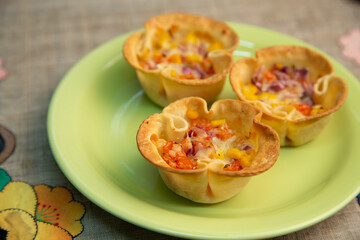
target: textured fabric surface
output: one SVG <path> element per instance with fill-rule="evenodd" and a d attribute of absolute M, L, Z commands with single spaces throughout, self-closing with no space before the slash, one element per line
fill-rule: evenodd
<path fill-rule="evenodd" d="M 76 190 L 59 169 L 53 157 L 49 147 L 46 129 L 46 120 L 49 102 L 57 85 L 69 68 L 88 52 L 111 39 L 125 33 L 142 27 L 145 20 L 157 14 L 168 12 L 185 12 L 199 14 L 225 21 L 232 21 L 260 26 L 288 34 L 311 44 L 333 57 L 350 70 L 360 80 L 360 67 L 353 61 L 342 56 L 338 38 L 352 29 L 360 27 L 360 2 L 355 0 L 339 0 L 335 1 L 321 0 L 275 0 L 271 1 L 257 0 L 252 1 L 240 0 L 226 0 L 222 1 L 210 0 L 178 0 L 174 1 L 158 0 L 149 1 L 141 0 L 76 0 L 49 1 L 41 0 L 0 0 L 0 56 L 3 60 L 3 67 L 8 71 L 8 77 L 0 82 L 0 123 L 14 132 L 18 141 L 14 154 L 0 166 L 10 174 L 13 180 L 24 181 L 34 185 L 43 183 L 52 186 L 65 186 L 72 191 L 76 200 L 84 203 L 87 211 L 83 219 L 84 232 L 75 239 L 176 239 L 171 237 L 143 229 L 115 217 L 98 207 Z M 275 238 L 279 240 L 306 239 L 324 239 L 328 240 L 343 239 L 360 239 L 360 209 L 355 198 L 350 204 L 330 218 L 309 228 L 288 235 Z"/>

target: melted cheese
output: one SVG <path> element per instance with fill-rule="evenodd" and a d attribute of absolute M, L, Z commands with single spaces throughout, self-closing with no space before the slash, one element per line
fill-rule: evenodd
<path fill-rule="evenodd" d="M 212 62 L 208 57 L 208 52 L 224 48 L 223 44 L 219 41 L 215 40 L 209 33 L 200 31 L 191 31 L 180 29 L 174 25 L 169 30 L 159 29 L 158 30 L 153 37 L 150 46 L 145 47 L 142 54 L 139 55 L 140 65 L 144 68 L 149 70 L 170 68 L 169 73 L 170 77 L 174 77 L 186 79 L 204 79 L 214 74 L 215 72 Z"/>
<path fill-rule="evenodd" d="M 243 168 L 250 165 L 253 153 L 257 151 L 257 139 L 255 133 L 250 133 L 248 138 L 238 135 L 231 129 L 224 119 L 210 121 L 206 119 L 193 119 L 192 125 L 188 130 L 185 137 L 179 144 L 171 141 L 159 140 L 157 144 L 159 151 L 162 155 L 165 161 L 169 162 L 169 161 L 177 163 L 177 161 L 182 161 L 179 156 L 185 161 L 206 162 L 214 161 L 223 163 L 224 168 L 230 166 L 231 170 L 240 170 L 237 168 Z M 190 160 L 184 159 L 184 157 Z"/>
<path fill-rule="evenodd" d="M 296 78 L 292 72 L 289 76 L 281 71 L 282 79 L 278 79 L 272 71 L 279 71 L 282 67 L 277 69 L 276 63 L 274 67 L 275 70 L 268 70 L 273 77 L 273 79 L 267 79 L 264 73 L 264 68 L 260 67 L 254 74 L 252 81 L 254 83 L 249 83 L 243 86 L 242 90 L 242 94 L 244 98 L 261 108 L 264 112 L 275 115 L 290 120 L 296 120 L 309 116 L 322 112 L 323 110 L 322 106 L 314 104 L 312 98 L 313 93 L 322 94 L 327 91 L 328 81 L 328 77 L 319 78 L 315 84 L 313 84 L 306 80 L 306 77 L 303 78 L 298 76 Z M 298 105 L 307 105 L 308 111 L 303 113 L 304 109 L 299 110 Z M 299 72 L 299 69 L 294 69 L 291 70 Z M 307 71 L 303 69 L 301 71 Z"/>

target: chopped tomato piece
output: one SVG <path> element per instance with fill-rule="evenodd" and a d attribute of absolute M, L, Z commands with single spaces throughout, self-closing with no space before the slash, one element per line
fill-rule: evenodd
<path fill-rule="evenodd" d="M 182 62 L 181 55 L 179 54 L 172 54 L 172 55 L 168 57 L 168 62 L 171 63 L 181 64 Z"/>
<path fill-rule="evenodd" d="M 235 135 L 233 132 L 225 131 L 223 131 L 221 132 L 217 134 L 216 133 L 216 137 L 222 140 L 226 140 Z"/>
<path fill-rule="evenodd" d="M 275 75 L 269 70 L 265 72 L 264 75 L 265 80 L 269 82 L 276 82 L 278 81 Z"/>
<path fill-rule="evenodd" d="M 180 147 L 177 149 L 174 148 L 175 144 L 173 141 L 168 141 L 163 147 L 163 153 L 162 157 L 171 167 L 181 169 L 194 169 L 196 166 L 186 155 L 182 148 Z"/>
<path fill-rule="evenodd" d="M 179 78 L 182 79 L 199 79 L 199 78 L 194 76 L 192 72 L 191 72 L 187 74 L 183 74 L 179 75 Z"/>
<path fill-rule="evenodd" d="M 215 132 L 216 137 L 222 140 L 226 140 L 230 138 L 235 135 L 235 132 L 231 130 L 231 129 L 228 124 L 225 124 L 223 125 L 219 128 L 216 129 L 216 134 Z"/>
<path fill-rule="evenodd" d="M 298 111 L 302 113 L 302 114 L 306 116 L 310 116 L 311 115 L 312 107 L 306 104 L 299 104 L 295 106 Z"/>
<path fill-rule="evenodd" d="M 200 61 L 200 65 L 202 68 L 206 73 L 206 74 L 211 75 L 215 73 L 215 70 L 214 69 L 212 60 L 208 58 L 204 58 L 204 59 L 201 63 Z"/>
<path fill-rule="evenodd" d="M 161 54 L 154 54 L 152 57 L 152 58 L 154 61 L 155 62 L 158 64 L 163 62 L 165 59 Z"/>
<path fill-rule="evenodd" d="M 198 126 L 205 130 L 206 131 L 208 131 L 212 129 L 212 127 L 210 121 L 206 119 L 202 118 L 196 118 L 198 119 L 194 119 L 191 121 L 191 125 L 194 126 Z"/>

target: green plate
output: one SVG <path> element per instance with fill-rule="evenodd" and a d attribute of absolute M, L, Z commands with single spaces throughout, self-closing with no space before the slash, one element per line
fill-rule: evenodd
<path fill-rule="evenodd" d="M 119 37 L 99 47 L 87 55 L 70 70 L 58 86 L 50 104 L 48 116 L 48 132 L 51 148 L 58 164 L 69 180 L 89 199 L 107 211 L 124 220 L 148 229 L 170 235 L 188 238 L 229 239 L 251 239 L 278 236 L 302 229 L 321 221 L 338 211 L 352 200 L 360 190 L 360 87 L 354 76 L 337 62 L 330 58 L 338 75 L 346 79 L 349 86 L 349 95 L 347 101 L 339 111 L 335 113 L 328 126 L 314 141 L 297 148 L 282 148 L 277 163 L 266 173 L 252 178 L 249 184 L 235 197 L 222 203 L 210 205 L 197 204 L 178 196 L 166 188 L 156 169 L 141 156 L 136 146 L 136 135 L 139 125 L 147 116 L 162 111 L 145 96 L 134 71 L 122 57 L 122 46 L 129 34 Z M 285 44 L 310 46 L 294 38 L 268 30 L 243 24 L 229 23 L 244 40 L 239 47 L 238 55 L 253 55 L 255 49 L 273 45 Z M 220 98 L 235 98 L 228 81 Z"/>

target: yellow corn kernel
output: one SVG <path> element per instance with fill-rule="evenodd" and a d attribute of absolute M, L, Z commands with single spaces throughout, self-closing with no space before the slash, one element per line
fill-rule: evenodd
<path fill-rule="evenodd" d="M 242 89 L 244 94 L 253 95 L 257 93 L 258 91 L 257 87 L 254 84 L 250 83 L 246 85 L 242 88 L 244 89 Z"/>
<path fill-rule="evenodd" d="M 224 49 L 224 45 L 219 41 L 217 41 L 213 42 L 209 47 L 208 49 L 209 53 L 211 51 L 222 49 Z"/>
<path fill-rule="evenodd" d="M 254 95 L 250 95 L 245 97 L 247 98 L 246 99 L 250 101 L 255 101 L 259 99 L 258 96 Z"/>
<path fill-rule="evenodd" d="M 218 152 L 212 152 L 209 154 L 209 158 L 214 159 L 224 159 L 224 155 L 222 150 L 220 149 L 218 149 Z"/>
<path fill-rule="evenodd" d="M 155 46 L 160 48 L 163 47 L 164 43 L 168 41 L 170 41 L 170 35 L 165 31 L 160 31 L 156 34 L 158 35 L 158 39 L 155 42 Z"/>
<path fill-rule="evenodd" d="M 313 107 L 310 114 L 311 116 L 322 112 L 325 110 L 320 107 L 316 106 L 314 107 Z"/>
<path fill-rule="evenodd" d="M 272 99 L 276 99 L 277 97 L 277 95 L 272 93 L 265 92 L 261 94 L 260 94 L 259 98 L 262 99 L 266 98 L 264 99 L 270 99 L 268 100 Z"/>
<path fill-rule="evenodd" d="M 220 149 L 219 149 L 217 154 L 217 158 L 220 159 L 224 159 L 224 154 L 222 150 Z"/>
<path fill-rule="evenodd" d="M 246 155 L 244 156 L 240 159 L 240 164 L 242 168 L 246 168 L 246 167 L 250 166 L 251 163 L 250 156 Z"/>
<path fill-rule="evenodd" d="M 217 158 L 217 154 L 215 152 L 211 152 L 209 155 L 209 159 L 210 158 L 212 159 Z"/>
<path fill-rule="evenodd" d="M 190 32 L 190 33 L 187 34 L 185 38 L 185 41 L 190 43 L 195 44 L 197 42 L 197 38 L 194 34 Z"/>
<path fill-rule="evenodd" d="M 153 56 L 156 57 L 162 57 L 162 55 L 160 51 L 156 50 L 153 51 Z"/>
<path fill-rule="evenodd" d="M 317 114 L 319 110 L 319 108 L 315 108 L 313 107 L 310 113 L 310 116 Z"/>
<path fill-rule="evenodd" d="M 279 63 L 275 63 L 275 67 L 278 69 L 282 69 L 283 67 L 283 65 Z"/>
<path fill-rule="evenodd" d="M 254 84 L 250 83 L 246 85 L 242 88 L 242 90 L 244 95 L 246 99 L 251 100 L 258 100 L 258 96 L 255 95 L 258 91 L 257 87 Z"/>
<path fill-rule="evenodd" d="M 232 149 L 228 149 L 226 153 L 226 155 L 228 158 L 235 159 L 239 159 L 243 157 L 245 154 L 246 156 L 246 152 L 244 151 L 240 151 L 239 149 L 235 148 L 230 148 Z"/>
<path fill-rule="evenodd" d="M 177 73 L 173 68 L 170 72 L 170 76 L 172 77 L 176 77 L 177 75 Z"/>
<path fill-rule="evenodd" d="M 188 109 L 186 114 L 187 118 L 191 119 L 195 119 L 199 118 L 199 114 L 196 110 Z"/>
<path fill-rule="evenodd" d="M 166 41 L 166 39 L 164 38 L 162 38 L 158 40 L 156 46 L 160 48 L 162 48 L 164 45 Z"/>
<path fill-rule="evenodd" d="M 171 49 L 174 49 L 178 47 L 177 44 L 172 43 L 170 46 Z"/>
<path fill-rule="evenodd" d="M 185 56 L 185 62 L 188 62 L 186 63 L 191 64 L 201 62 L 203 61 L 203 57 L 201 55 L 197 54 L 189 54 Z"/>
<path fill-rule="evenodd" d="M 145 48 L 141 56 L 139 57 L 142 59 L 146 59 L 148 57 L 149 53 L 149 49 L 147 48 Z"/>
<path fill-rule="evenodd" d="M 181 55 L 179 54 L 171 54 L 173 55 L 169 56 L 168 60 L 172 63 L 181 64 L 182 62 Z"/>
<path fill-rule="evenodd" d="M 271 103 L 271 107 L 274 108 L 280 105 L 278 104 L 273 103 L 272 105 Z"/>
<path fill-rule="evenodd" d="M 292 105 L 286 105 L 286 112 L 289 113 L 294 109 L 294 106 Z"/>
<path fill-rule="evenodd" d="M 211 121 L 211 125 L 212 127 L 216 127 L 222 125 L 226 123 L 226 120 L 225 119 L 222 119 L 218 120 L 213 120 Z"/>

